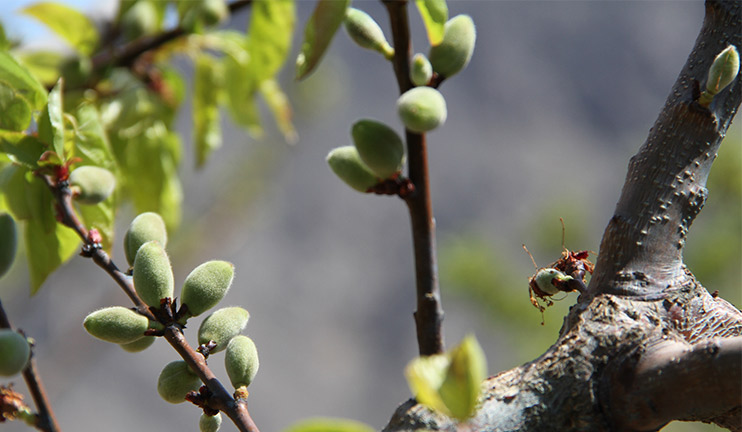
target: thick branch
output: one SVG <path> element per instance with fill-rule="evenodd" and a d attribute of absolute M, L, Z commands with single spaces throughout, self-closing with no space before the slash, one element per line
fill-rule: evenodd
<path fill-rule="evenodd" d="M 415 264 L 417 307 L 415 318 L 419 351 L 420 355 L 429 355 L 442 353 L 445 349 L 442 327 L 443 313 L 438 282 L 436 258 L 435 229 L 430 192 L 425 134 L 416 133 L 406 130 L 406 136 L 408 159 L 408 176 L 415 188 L 415 192 L 405 197 L 411 219 Z M 413 87 L 409 77 L 410 39 L 406 1 L 384 0 L 390 16 L 395 54 L 392 60 L 400 92 L 403 93 Z"/>
<path fill-rule="evenodd" d="M 742 99 L 742 85 L 739 78 L 729 87 L 717 95 L 707 111 L 694 103 L 694 80 L 704 84 L 711 64 L 716 55 L 730 44 L 742 46 L 740 2 L 725 2 L 709 1 L 706 5 L 706 14 L 702 28 L 694 47 L 645 143 L 630 162 L 625 184 L 614 214 L 604 234 L 594 274 L 589 287 L 592 294 L 609 293 L 642 296 L 646 298 L 657 297 L 662 291 L 680 286 L 687 278 L 682 261 L 682 251 L 689 228 L 705 202 L 708 192 L 705 186 L 711 167 L 726 131 Z"/>

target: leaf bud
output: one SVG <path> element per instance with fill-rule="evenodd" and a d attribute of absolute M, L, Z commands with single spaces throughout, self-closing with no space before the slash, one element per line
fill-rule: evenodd
<path fill-rule="evenodd" d="M 259 368 L 259 361 L 257 349 L 253 341 L 248 336 L 240 335 L 235 337 L 229 342 L 225 356 L 225 367 L 230 380 L 235 389 L 249 386 L 257 373 Z"/>
<path fill-rule="evenodd" d="M 104 201 L 113 194 L 116 184 L 116 180 L 113 174 L 106 169 L 90 165 L 81 166 L 72 171 L 69 176 L 69 181 L 75 200 L 83 204 L 95 205 Z"/>
<path fill-rule="evenodd" d="M 430 87 L 415 87 L 402 94 L 398 99 L 397 103 L 398 113 L 405 127 L 411 131 L 419 133 L 423 133 L 434 129 L 445 122 L 447 115 L 446 103 L 444 98 L 439 91 Z"/>
<path fill-rule="evenodd" d="M 131 353 L 140 352 L 146 349 L 153 344 L 156 338 L 155 336 L 145 336 L 132 342 L 118 345 L 126 351 Z"/>
<path fill-rule="evenodd" d="M 351 7 L 347 7 L 344 23 L 345 29 L 350 37 L 361 47 L 379 52 L 390 60 L 394 55 L 394 50 L 385 37 L 383 31 L 374 19 L 364 11 Z"/>
<path fill-rule="evenodd" d="M 365 193 L 380 181 L 377 177 L 362 161 L 356 147 L 352 146 L 344 146 L 333 149 L 328 155 L 326 159 L 331 169 L 338 177 L 355 190 Z"/>
<path fill-rule="evenodd" d="M 557 269 L 551 268 L 543 268 L 538 270 L 534 278 L 534 280 L 540 290 L 544 293 L 550 295 L 556 294 L 560 290 L 551 282 L 556 279 L 561 282 L 571 281 L 572 277 L 566 275 Z"/>
<path fill-rule="evenodd" d="M 138 249 L 145 243 L 151 241 L 158 241 L 163 247 L 167 246 L 168 237 L 165 222 L 159 214 L 152 212 L 146 212 L 138 215 L 131 223 L 124 236 L 124 249 L 127 261 L 131 265 L 133 265 Z"/>
<path fill-rule="evenodd" d="M 114 306 L 98 310 L 88 315 L 84 320 L 83 324 L 85 329 L 93 336 L 102 340 L 119 344 L 125 344 L 133 342 L 144 337 L 144 333 L 149 327 L 149 322 L 148 318 L 130 309 L 119 306 Z"/>
<path fill-rule="evenodd" d="M 30 357 L 30 347 L 26 338 L 15 330 L 7 329 L 0 329 L 0 376 L 8 377 L 15 375 L 24 369 Z"/>
<path fill-rule="evenodd" d="M 352 126 L 351 133 L 356 149 L 363 163 L 379 177 L 383 179 L 389 178 L 400 172 L 403 166 L 404 158 L 404 145 L 401 138 L 391 127 L 374 120 L 364 119 L 358 121 Z"/>
<path fill-rule="evenodd" d="M 201 323 L 198 332 L 198 341 L 199 345 L 206 344 L 210 341 L 214 341 L 217 346 L 210 351 L 212 353 L 219 352 L 225 349 L 229 341 L 240 333 L 245 328 L 250 316 L 248 311 L 240 307 L 228 307 L 217 310 L 210 315 Z"/>
<path fill-rule="evenodd" d="M 431 63 L 425 55 L 421 53 L 418 53 L 413 56 L 410 69 L 410 76 L 412 83 L 416 86 L 424 86 L 428 84 L 432 78 L 433 70 Z"/>
<path fill-rule="evenodd" d="M 729 45 L 716 56 L 710 68 L 706 84 L 706 90 L 701 94 L 698 103 L 707 108 L 713 99 L 713 97 L 734 81 L 740 69 L 740 60 L 738 51 L 734 45 Z"/>
<path fill-rule="evenodd" d="M 15 222 L 11 215 L 6 213 L 0 213 L 0 279 L 4 276 L 13 264 L 17 248 L 17 231 Z"/>
<path fill-rule="evenodd" d="M 157 390 L 160 396 L 169 403 L 176 404 L 184 402 L 186 394 L 192 391 L 196 391 L 201 387 L 201 382 L 197 375 L 193 372 L 183 360 L 178 360 L 169 363 L 165 366 L 158 377 Z"/>
<path fill-rule="evenodd" d="M 202 414 L 199 420 L 199 426 L 200 432 L 217 432 L 219 429 L 222 422 L 222 418 L 220 413 L 215 414 L 217 415 L 211 416 Z"/>
<path fill-rule="evenodd" d="M 155 308 L 160 308 L 160 300 L 167 297 L 173 297 L 174 287 L 174 277 L 169 258 L 163 247 L 156 241 L 150 241 L 141 246 L 137 252 L 134 262 L 133 271 L 133 279 L 135 290 L 144 303 Z"/>
<path fill-rule="evenodd" d="M 459 15 L 450 19 L 444 26 L 444 35 L 440 44 L 431 47 L 429 54 L 429 59 L 434 71 L 444 77 L 448 78 L 454 75 L 467 66 L 471 58 L 475 44 L 476 36 L 475 26 L 471 17 L 467 15 Z"/>
<path fill-rule="evenodd" d="M 181 293 L 181 303 L 188 306 L 188 311 L 191 316 L 197 316 L 217 305 L 225 295 L 231 286 L 234 276 L 234 265 L 226 261 L 215 261 L 217 260 L 204 263 L 195 268 L 186 278 Z"/>

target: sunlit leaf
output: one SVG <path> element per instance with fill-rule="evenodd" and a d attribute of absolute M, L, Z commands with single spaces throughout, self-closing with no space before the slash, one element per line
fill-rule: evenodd
<path fill-rule="evenodd" d="M 6 205 L 16 220 L 26 220 L 32 217 L 30 209 L 27 200 L 28 190 L 29 186 L 26 177 L 27 169 L 13 164 L 4 166 L 0 172 L 0 191 L 4 196 Z"/>
<path fill-rule="evenodd" d="M 18 52 L 19 60 L 28 70 L 32 74 L 43 84 L 51 86 L 60 78 L 60 69 L 63 62 L 64 58 L 60 53 L 49 51 Z"/>
<path fill-rule="evenodd" d="M 251 7 L 251 21 L 249 25 L 249 37 L 248 52 L 250 59 L 251 67 L 256 68 L 255 79 L 259 82 L 274 76 L 283 64 L 290 50 L 295 18 L 295 6 L 293 0 L 256 0 Z"/>
<path fill-rule="evenodd" d="M 227 103 L 227 107 L 234 122 L 246 128 L 253 137 L 261 137 L 263 132 L 261 126 L 260 113 L 256 101 L 256 96 L 258 89 L 258 83 L 254 75 L 254 71 L 250 66 L 249 62 L 245 63 L 239 62 L 232 56 L 226 56 L 223 60 L 224 81 L 225 85 L 224 89 Z"/>
<path fill-rule="evenodd" d="M 333 418 L 311 418 L 305 420 L 299 421 L 283 431 L 284 432 L 371 432 L 375 430 L 367 425 L 353 420 Z"/>
<path fill-rule="evenodd" d="M 49 94 L 47 105 L 40 115 L 38 122 L 38 131 L 41 141 L 50 146 L 53 151 L 60 156 L 64 156 L 64 145 L 65 137 L 64 116 L 62 98 L 62 82 L 60 79 Z"/>
<path fill-rule="evenodd" d="M 51 230 L 47 230 L 42 221 L 31 219 L 25 222 L 24 233 L 25 247 L 31 282 L 31 295 L 36 294 L 49 275 L 70 258 L 78 251 L 80 239 L 75 232 L 59 223 L 55 223 Z"/>
<path fill-rule="evenodd" d="M 319 0 L 312 15 L 306 25 L 304 33 L 304 40 L 302 44 L 301 51 L 296 61 L 296 79 L 299 80 L 305 77 L 315 69 L 329 45 L 338 28 L 343 22 L 347 8 L 351 2 L 350 0 Z"/>
<path fill-rule="evenodd" d="M 287 142 L 294 144 L 299 139 L 296 131 L 292 122 L 292 110 L 288 99 L 286 95 L 281 89 L 278 83 L 275 79 L 264 80 L 260 87 L 260 91 L 267 103 L 273 115 L 277 125 Z"/>
<path fill-rule="evenodd" d="M 439 45 L 442 40 L 444 33 L 444 26 L 448 18 L 448 8 L 445 0 L 415 0 L 416 5 L 425 25 L 429 41 L 431 46 Z"/>
<path fill-rule="evenodd" d="M 220 147 L 222 143 L 222 138 L 218 105 L 219 104 L 222 82 L 221 65 L 212 56 L 205 54 L 198 57 L 195 63 L 194 86 L 192 109 L 194 144 L 196 148 L 196 166 L 202 166 L 212 151 Z"/>
<path fill-rule="evenodd" d="M 21 94 L 17 92 L 11 87 L 0 81 L 0 114 L 0 129 L 15 131 L 21 131 L 26 129 L 30 123 L 32 112 L 31 108 L 27 100 Z"/>
<path fill-rule="evenodd" d="M 20 64 L 9 54 L 5 52 L 0 52 L 0 81 L 12 88 L 26 99 L 34 110 L 38 110 L 42 108 L 47 100 L 47 92 L 39 82 L 25 67 Z"/>
<path fill-rule="evenodd" d="M 82 13 L 75 9 L 60 3 L 48 2 L 40 2 L 24 8 L 22 12 L 35 18 L 43 23 L 69 43 L 82 54 L 89 55 L 93 53 L 98 43 L 99 37 L 98 32 L 92 20 Z"/>
<path fill-rule="evenodd" d="M 45 146 L 35 137 L 26 134 L 21 132 L 12 132 L 0 131 L 0 150 L 10 156 L 12 160 L 25 166 L 29 169 L 35 169 L 38 167 L 37 162 L 42 153 L 46 150 Z"/>

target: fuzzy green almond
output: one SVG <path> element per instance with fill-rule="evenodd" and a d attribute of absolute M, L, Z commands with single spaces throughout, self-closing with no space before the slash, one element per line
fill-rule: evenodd
<path fill-rule="evenodd" d="M 348 185 L 359 192 L 367 193 L 373 187 L 381 181 L 362 161 L 356 147 L 352 146 L 344 146 L 333 149 L 328 155 L 326 160 L 332 171 L 342 180 Z"/>
<path fill-rule="evenodd" d="M 410 69 L 410 79 L 415 86 L 424 86 L 428 84 L 432 78 L 433 70 L 431 63 L 425 55 L 421 53 L 417 53 L 412 58 Z"/>
<path fill-rule="evenodd" d="M 26 338 L 16 331 L 9 329 L 0 329 L 0 376 L 9 377 L 20 373 L 25 367 L 28 362 L 30 355 L 30 346 Z"/>
<path fill-rule="evenodd" d="M 84 328 L 93 336 L 105 341 L 120 344 L 127 344 L 144 337 L 144 333 L 149 327 L 149 322 L 148 318 L 130 309 L 119 306 L 114 306 L 98 310 L 88 315 L 83 322 Z"/>
<path fill-rule="evenodd" d="M 416 87 L 407 91 L 398 98 L 397 105 L 398 113 L 402 122 L 408 130 L 419 133 L 424 133 L 434 129 L 441 125 L 445 122 L 447 115 L 447 111 L 445 99 L 439 91 L 430 87 Z"/>
<path fill-rule="evenodd" d="M 349 36 L 361 47 L 379 52 L 390 60 L 394 55 L 394 49 L 387 41 L 381 28 L 373 18 L 365 12 L 356 8 L 348 7 L 346 13 L 344 24 L 345 28 Z"/>
<path fill-rule="evenodd" d="M 259 364 L 258 352 L 254 343 L 248 336 L 240 335 L 235 337 L 229 342 L 225 356 L 225 367 L 230 380 L 235 389 L 249 386 L 258 372 Z"/>
<path fill-rule="evenodd" d="M 4 213 L 0 213 L 0 279 L 4 276 L 13 264 L 17 248 L 17 231 L 15 222 L 11 215 Z"/>
<path fill-rule="evenodd" d="M 471 59 L 475 44 L 476 38 L 476 33 L 475 26 L 471 17 L 467 15 L 459 15 L 450 19 L 444 26 L 444 35 L 441 43 L 430 48 L 429 59 L 434 71 L 444 77 L 448 78 L 454 75 L 466 67 Z"/>
<path fill-rule="evenodd" d="M 95 205 L 104 201 L 113 194 L 116 183 L 115 175 L 106 169 L 90 165 L 86 165 L 77 168 L 70 173 L 69 178 L 70 189 L 72 190 L 74 199 L 81 204 Z"/>
<path fill-rule="evenodd" d="M 178 360 L 167 364 L 160 373 L 157 383 L 157 390 L 159 395 L 167 402 L 175 404 L 184 402 L 186 394 L 192 391 L 196 391 L 200 388 L 202 383 L 198 377 L 188 366 L 183 360 Z"/>
<path fill-rule="evenodd" d="M 219 429 L 222 422 L 222 418 L 220 413 L 215 414 L 217 415 L 211 416 L 202 414 L 199 420 L 199 426 L 200 432 L 218 432 Z"/>
<path fill-rule="evenodd" d="M 363 163 L 379 177 L 385 179 L 395 176 L 402 170 L 405 157 L 405 151 L 403 142 L 399 135 L 390 127 L 378 121 L 367 119 L 358 120 L 352 127 L 351 133 L 357 152 Z"/>
<path fill-rule="evenodd" d="M 122 349 L 128 352 L 134 353 L 143 351 L 152 345 L 155 341 L 156 337 L 154 336 L 145 336 L 132 342 L 123 344 L 118 344 Z"/>
<path fill-rule="evenodd" d="M 163 247 L 167 246 L 168 237 L 165 222 L 159 214 L 152 212 L 146 212 L 138 215 L 131 223 L 124 236 L 124 249 L 127 261 L 129 265 L 133 265 L 137 252 L 142 245 L 150 241 L 158 241 Z"/>
<path fill-rule="evenodd" d="M 217 305 L 224 297 L 230 288 L 234 278 L 234 266 L 231 262 L 215 260 L 201 264 L 197 267 L 187 276 L 181 291 L 181 303 L 188 306 L 188 311 L 191 316 L 198 316 Z"/>
<path fill-rule="evenodd" d="M 232 338 L 236 336 L 245 328 L 250 316 L 248 311 L 240 307 L 228 307 L 217 310 L 207 317 L 201 324 L 198 331 L 198 341 L 199 345 L 206 344 L 210 341 L 216 342 L 216 347 L 211 350 L 212 353 L 219 352 L 226 349 L 227 345 Z"/>
<path fill-rule="evenodd" d="M 161 244 L 156 241 L 150 241 L 141 246 L 136 255 L 133 268 L 133 279 L 135 290 L 144 303 L 155 308 L 160 308 L 160 300 L 168 297 L 172 298 L 174 291 L 174 278 L 169 258 Z"/>

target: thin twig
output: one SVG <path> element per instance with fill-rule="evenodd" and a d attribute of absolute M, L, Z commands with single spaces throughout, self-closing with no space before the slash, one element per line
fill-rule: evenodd
<path fill-rule="evenodd" d="M 415 188 L 415 192 L 405 197 L 411 220 L 414 249 L 417 299 L 417 310 L 414 314 L 420 355 L 429 355 L 442 353 L 445 349 L 442 327 L 443 313 L 438 282 L 436 258 L 435 229 L 429 186 L 429 178 L 425 135 L 406 130 L 409 177 Z M 413 87 L 409 77 L 410 40 L 407 10 L 407 1 L 383 0 L 390 16 L 395 54 L 392 60 L 400 92 L 403 93 Z"/>
<path fill-rule="evenodd" d="M 45 432 L 60 432 L 60 428 L 58 424 L 52 409 L 37 367 L 34 356 L 34 351 L 32 348 L 30 360 L 22 372 L 22 375 L 30 392 L 35 405 L 38 411 L 36 428 Z M 0 328 L 6 328 L 11 329 L 13 328 L 5 311 L 1 301 L 0 302 Z"/>

